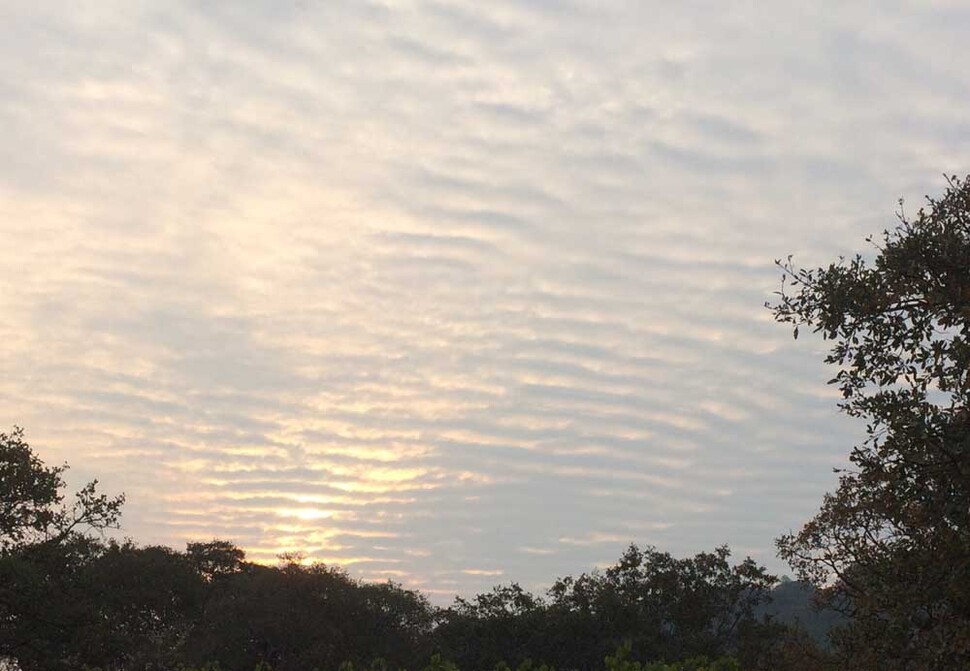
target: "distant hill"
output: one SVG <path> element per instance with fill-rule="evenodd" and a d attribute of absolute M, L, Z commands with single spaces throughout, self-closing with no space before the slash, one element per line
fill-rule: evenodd
<path fill-rule="evenodd" d="M 783 577 L 779 585 L 773 589 L 771 602 L 761 607 L 761 613 L 770 615 L 780 622 L 798 626 L 807 632 L 815 642 L 826 649 L 830 649 L 829 632 L 846 621 L 845 616 L 831 609 L 819 609 L 815 603 L 815 589 L 810 584 Z"/>

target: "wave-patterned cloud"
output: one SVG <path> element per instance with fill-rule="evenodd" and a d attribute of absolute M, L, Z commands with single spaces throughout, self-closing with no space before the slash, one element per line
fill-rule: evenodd
<path fill-rule="evenodd" d="M 959 4 L 898 2 L 891 7 L 703 5 L 697 3 L 388 1 L 384 2 L 53 4 L 6 8 L 0 43 L 0 304 L 0 389 L 6 425 L 20 423 L 47 460 L 70 460 L 76 481 L 98 476 L 107 490 L 128 492 L 125 532 L 146 543 L 229 537 L 261 561 L 295 550 L 371 579 L 396 579 L 444 598 L 512 579 L 530 586 L 613 558 L 631 540 L 685 554 L 725 542 L 779 570 L 771 540 L 810 515 L 859 430 L 836 415 L 816 343 L 796 346 L 761 306 L 778 284 L 771 260 L 793 251 L 807 264 L 857 250 L 865 235 L 891 224 L 895 199 L 938 191 L 940 172 L 966 172 L 969 89 L 962 64 L 938 54 L 959 52 L 970 16 Z"/>

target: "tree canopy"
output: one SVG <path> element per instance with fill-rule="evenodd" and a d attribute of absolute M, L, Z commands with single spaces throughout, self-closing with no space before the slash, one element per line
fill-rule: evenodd
<path fill-rule="evenodd" d="M 24 440 L 23 428 L 15 427 L 11 433 L 0 433 L 0 549 L 6 550 L 36 543 L 59 543 L 73 535 L 117 526 L 124 495 L 112 498 L 97 492 L 97 480 L 83 487 L 70 505 L 63 505 L 65 484 L 62 475 L 68 466 L 46 467 Z"/>
<path fill-rule="evenodd" d="M 468 599 L 457 599 L 450 608 L 435 608 L 422 593 L 394 583 L 367 583 L 355 580 L 339 568 L 282 557 L 275 567 L 249 563 L 240 547 L 223 540 L 189 543 L 184 551 L 106 539 L 96 532 L 117 524 L 122 498 L 104 497 L 89 484 L 69 507 L 63 503 L 62 467 L 49 468 L 35 455 L 19 429 L 1 436 L 0 473 L 5 478 L 5 541 L 0 551 L 0 665 L 13 658 L 24 671 L 84 669 L 139 671 L 183 668 L 294 671 L 309 669 L 512 669 L 603 669 L 735 669 L 738 661 L 750 670 L 775 668 L 787 634 L 760 608 L 769 600 L 775 578 L 749 559 L 732 564 L 726 546 L 681 560 L 651 547 L 630 546 L 614 566 L 573 577 L 560 577 L 543 597 L 512 583 Z"/>
<path fill-rule="evenodd" d="M 970 414 L 967 404 L 970 393 L 970 179 L 951 177 L 941 198 L 932 198 L 911 218 L 900 212 L 897 226 L 872 239 L 874 258 L 841 258 L 827 267 L 800 269 L 788 258 L 778 301 L 770 306 L 779 321 L 793 325 L 796 339 L 800 328 L 810 328 L 831 344 L 825 361 L 837 370 L 830 383 L 841 389 L 843 412 L 866 421 L 868 437 L 850 453 L 851 467 L 841 472 L 837 490 L 825 496 L 820 512 L 798 532 L 779 538 L 780 555 L 804 578 L 823 588 L 826 600 L 852 616 L 836 639 L 845 663 L 860 669 L 970 668 Z"/>

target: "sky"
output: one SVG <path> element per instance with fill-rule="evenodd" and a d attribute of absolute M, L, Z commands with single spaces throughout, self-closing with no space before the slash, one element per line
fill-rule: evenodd
<path fill-rule="evenodd" d="M 50 464 L 69 461 L 72 487 L 97 477 L 103 491 L 126 493 L 122 533 L 146 544 L 229 538 L 262 563 L 293 551 L 369 580 L 394 580 L 443 602 L 512 581 L 540 591 L 555 578 L 609 564 L 631 541 L 685 556 L 723 544 L 784 574 L 773 540 L 811 517 L 864 428 L 838 414 L 820 338 L 793 338 L 763 307 L 780 285 L 777 257 L 812 266 L 868 249 L 865 236 L 893 226 L 901 197 L 908 213 L 945 186 L 942 175 L 967 173 L 970 148 L 970 83 L 964 62 L 970 7 L 961 2 L 697 2 L 384 0 L 208 3 L 167 1 L 31 2 L 0 2 L 0 430 L 22 425 L 33 448 Z"/>

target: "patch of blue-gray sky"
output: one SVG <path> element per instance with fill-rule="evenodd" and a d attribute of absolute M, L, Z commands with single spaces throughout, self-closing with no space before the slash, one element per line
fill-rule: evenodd
<path fill-rule="evenodd" d="M 595 2 L 307 2 L 8 4 L 0 21 L 0 303 L 0 389 L 6 424 L 22 423 L 45 458 L 72 462 L 75 481 L 98 476 L 107 490 L 128 492 L 124 531 L 141 541 L 174 544 L 216 536 L 234 539 L 261 561 L 294 549 L 371 579 L 393 578 L 443 597 L 517 579 L 529 588 L 615 558 L 630 540 L 688 554 L 724 542 L 780 571 L 772 539 L 810 516 L 861 429 L 837 416 L 818 341 L 797 342 L 760 307 L 779 284 L 772 260 L 791 252 L 807 264 L 862 250 L 864 236 L 892 225 L 895 202 L 939 191 L 942 173 L 966 172 L 970 87 L 959 54 L 970 16 L 960 3 L 928 2 L 794 4 Z"/>

